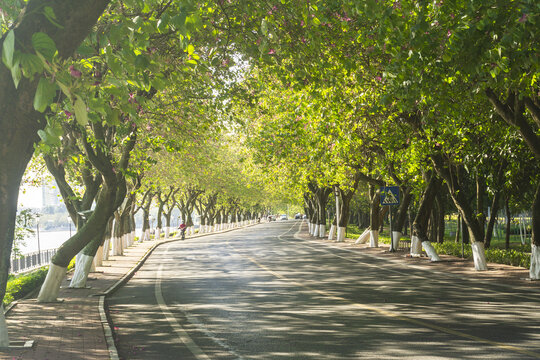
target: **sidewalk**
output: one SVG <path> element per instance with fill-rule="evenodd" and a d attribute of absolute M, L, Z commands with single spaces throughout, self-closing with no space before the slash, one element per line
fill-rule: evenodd
<path fill-rule="evenodd" d="M 23 359 L 55 360 L 102 359 L 110 359 L 110 355 L 99 309 L 100 295 L 117 283 L 124 275 L 130 271 L 153 246 L 166 240 L 138 243 L 124 251 L 124 256 L 113 256 L 94 272 L 90 273 L 87 284 L 90 288 L 82 289 L 72 289 L 68 288 L 71 272 L 63 282 L 58 298 L 64 301 L 56 303 L 37 303 L 35 297 L 19 301 L 8 313 L 6 317 L 10 339 L 10 343 L 34 340 L 34 346 L 30 348 L 0 350 L 0 359 L 18 360 Z"/>

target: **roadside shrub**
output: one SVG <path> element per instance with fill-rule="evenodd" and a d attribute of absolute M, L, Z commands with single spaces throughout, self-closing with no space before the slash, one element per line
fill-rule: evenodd
<path fill-rule="evenodd" d="M 12 277 L 10 276 L 7 283 L 6 292 L 3 302 L 4 306 L 5 306 L 18 299 L 22 298 L 38 287 L 42 284 L 47 274 L 48 266 L 37 269 L 30 273 Z"/>
<path fill-rule="evenodd" d="M 522 251 L 530 248 L 527 246 L 523 246 L 522 249 L 517 250 L 513 249 L 505 250 L 506 249 L 490 248 L 486 249 L 486 261 L 489 262 L 514 266 L 518 266 L 526 268 L 530 268 L 530 253 Z M 461 244 L 453 242 L 445 242 L 441 244 L 437 243 L 432 243 L 437 253 L 451 255 L 461 257 Z M 470 244 L 465 244 L 464 249 L 464 257 L 468 259 L 472 258 L 472 250 Z"/>

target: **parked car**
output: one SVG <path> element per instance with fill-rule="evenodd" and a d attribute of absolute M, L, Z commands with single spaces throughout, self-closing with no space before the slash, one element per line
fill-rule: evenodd
<path fill-rule="evenodd" d="M 281 216 L 280 214 L 280 220 L 288 220 L 288 218 L 286 214 L 282 214 Z"/>
<path fill-rule="evenodd" d="M 296 213 L 294 218 L 297 219 L 302 219 L 302 215 L 300 213 Z"/>

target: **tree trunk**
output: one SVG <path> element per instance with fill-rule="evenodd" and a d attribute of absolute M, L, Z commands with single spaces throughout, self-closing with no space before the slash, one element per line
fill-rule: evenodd
<path fill-rule="evenodd" d="M 427 235 L 427 228 L 430 214 L 434 204 L 437 191 L 439 189 L 442 182 L 440 178 L 432 173 L 429 182 L 422 196 L 417 214 L 413 223 L 413 228 L 411 240 L 411 247 L 410 252 L 411 256 L 421 256 L 422 246 L 423 246 L 431 260 L 432 261 L 439 261 L 440 259 L 433 248 Z"/>
<path fill-rule="evenodd" d="M 530 274 L 530 278 L 534 280 L 540 280 L 540 181 L 537 185 L 537 189 L 535 195 L 532 208 L 532 227 L 531 250 L 531 257 Z"/>
<path fill-rule="evenodd" d="M 370 247 L 378 247 L 378 241 L 380 222 L 381 224 L 380 215 L 380 191 L 375 189 L 375 185 L 369 184 L 369 193 L 371 201 L 370 222 Z"/>
<path fill-rule="evenodd" d="M 442 194 L 442 191 L 438 191 L 436 197 L 437 225 L 436 223 L 437 231 L 436 236 L 437 242 L 442 244 L 444 242 L 445 226 L 444 215 L 445 217 L 445 205 L 444 198 Z M 442 190 L 442 186 L 439 186 L 439 189 Z"/>
<path fill-rule="evenodd" d="M 449 192 L 456 207 L 461 214 L 467 227 L 469 236 L 472 243 L 473 257 L 476 270 L 481 271 L 487 270 L 487 265 L 485 257 L 484 239 L 485 231 L 472 208 L 468 198 L 465 193 L 465 189 L 462 187 L 456 174 L 457 168 L 447 164 L 441 154 L 434 154 L 432 158 L 434 166 L 438 174 L 446 181 Z"/>

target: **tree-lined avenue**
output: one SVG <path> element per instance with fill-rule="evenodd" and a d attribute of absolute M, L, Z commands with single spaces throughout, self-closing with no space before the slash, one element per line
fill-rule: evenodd
<path fill-rule="evenodd" d="M 461 358 L 527 359 L 540 357 L 539 335 L 533 330 L 540 325 L 540 318 L 535 311 L 537 292 L 523 288 L 512 289 L 504 285 L 470 279 L 458 279 L 453 275 L 408 265 L 398 260 L 390 260 L 356 251 L 349 251 L 299 237 L 301 222 L 286 221 L 259 225 L 236 231 L 159 246 L 129 283 L 109 299 L 112 320 L 116 331 L 120 355 L 132 359 L 268 359 Z"/>

